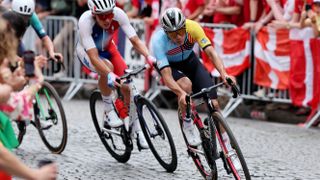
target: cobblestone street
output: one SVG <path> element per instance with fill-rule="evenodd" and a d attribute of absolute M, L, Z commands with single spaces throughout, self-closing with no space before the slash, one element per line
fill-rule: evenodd
<path fill-rule="evenodd" d="M 30 166 L 35 167 L 38 161 L 45 158 L 52 159 L 58 164 L 59 170 L 59 179 L 81 179 L 85 180 L 102 179 L 144 179 L 203 179 L 193 163 L 192 159 L 188 157 L 185 145 L 179 127 L 176 111 L 160 109 L 169 127 L 173 136 L 177 151 L 178 157 L 178 169 L 173 173 L 168 173 L 162 168 L 149 150 L 137 151 L 136 143 L 130 159 L 127 163 L 122 164 L 113 159 L 104 147 L 97 134 L 91 119 L 88 100 L 73 100 L 68 102 L 62 102 L 66 112 L 68 124 L 68 141 L 65 151 L 60 155 L 55 155 L 50 153 L 42 142 L 35 128 L 31 126 L 27 126 L 27 133 L 20 147 L 14 151 L 20 158 Z M 284 124 L 270 123 L 256 120 L 244 119 L 228 118 L 228 121 L 239 143 L 246 160 L 253 179 L 320 179 L 320 129 L 305 129 L 297 126 Z M 224 169 L 220 167 L 222 176 L 219 178 L 223 180 Z"/>

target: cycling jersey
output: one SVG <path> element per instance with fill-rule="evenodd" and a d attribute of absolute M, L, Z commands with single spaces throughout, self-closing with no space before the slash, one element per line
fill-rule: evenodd
<path fill-rule="evenodd" d="M 96 71 L 92 64 L 86 52 L 88 50 L 93 48 L 97 48 L 101 60 L 109 59 L 114 66 L 114 72 L 118 75 L 122 75 L 124 71 L 127 67 L 124 61 L 112 40 L 113 35 L 116 30 L 120 27 L 124 31 L 126 35 L 129 39 L 137 35 L 134 29 L 131 25 L 129 20 L 125 12 L 116 6 L 113 11 L 114 17 L 110 27 L 106 30 L 100 27 L 96 22 L 90 10 L 85 12 L 81 16 L 79 20 L 78 26 L 79 36 L 79 41 L 76 48 L 78 58 L 82 63 L 84 65 L 92 71 Z"/>
<path fill-rule="evenodd" d="M 106 51 L 109 49 L 105 49 L 111 41 L 112 40 L 112 36 L 116 30 L 120 27 L 125 33 L 128 38 L 130 38 L 136 35 L 136 33 L 134 29 L 131 25 L 127 16 L 124 11 L 117 7 L 115 7 L 113 11 L 114 15 L 114 17 L 109 29 L 105 30 L 98 25 L 95 20 L 90 10 L 86 11 L 80 18 L 79 20 L 78 27 L 80 38 L 78 45 L 80 45 L 86 50 L 93 48 L 97 48 L 99 52 Z"/>
<path fill-rule="evenodd" d="M 42 25 L 42 24 L 39 19 L 36 13 L 33 13 L 30 18 L 29 21 L 29 23 L 33 28 L 37 34 L 40 39 L 41 39 L 47 35 Z"/>
<path fill-rule="evenodd" d="M 28 26 L 31 25 L 40 39 L 41 39 L 47 35 L 46 32 L 43 27 L 41 22 L 38 17 L 36 13 L 33 13 L 28 20 L 27 20 L 25 29 L 22 31 L 22 35 L 25 34 L 25 30 L 26 31 Z M 18 56 L 22 57 L 25 50 L 25 49 L 24 45 L 22 41 L 19 41 L 19 44 L 17 52 Z"/>
<path fill-rule="evenodd" d="M 194 44 L 197 42 L 202 49 L 204 49 L 211 45 L 210 40 L 206 36 L 201 26 L 197 22 L 186 19 L 186 34 L 185 39 L 183 45 L 178 45 L 171 41 L 169 37 L 166 34 L 163 29 L 158 30 L 153 36 L 151 40 L 151 48 L 154 55 L 157 60 L 157 65 L 160 70 L 168 66 L 170 62 L 180 62 L 186 60 L 190 56 L 193 51 Z"/>

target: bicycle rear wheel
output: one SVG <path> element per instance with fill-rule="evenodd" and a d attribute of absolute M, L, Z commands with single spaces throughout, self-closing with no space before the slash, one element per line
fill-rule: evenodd
<path fill-rule="evenodd" d="M 90 109 L 92 117 L 93 122 L 96 130 L 103 144 L 107 150 L 111 155 L 114 158 L 118 161 L 122 163 L 123 163 L 127 162 L 130 158 L 132 149 L 133 149 L 133 145 L 131 140 L 127 132 L 124 127 L 125 126 L 122 126 L 118 128 L 112 128 L 104 129 L 103 126 L 103 111 L 104 109 L 102 100 L 101 95 L 99 91 L 94 91 L 91 96 L 90 99 Z"/>
<path fill-rule="evenodd" d="M 212 180 L 216 180 L 218 176 L 217 168 L 214 154 L 212 153 L 216 151 L 213 150 L 214 146 L 210 143 L 210 139 L 214 139 L 216 137 L 212 137 L 212 135 L 209 131 L 208 127 L 201 127 L 197 126 L 198 133 L 201 138 L 202 142 L 202 144 L 197 147 L 194 147 L 190 146 L 187 140 L 183 130 L 183 119 L 179 110 L 178 112 L 179 122 L 181 130 L 183 137 L 188 149 L 188 153 L 192 158 L 198 170 L 204 178 L 205 179 Z M 197 115 L 192 114 L 191 117 L 193 121 L 195 120 L 196 116 Z"/>
<path fill-rule="evenodd" d="M 34 104 L 35 122 L 37 128 L 41 138 L 47 148 L 53 153 L 59 154 L 62 153 L 66 146 L 67 142 L 67 125 L 65 113 L 60 98 L 55 89 L 52 85 L 47 82 L 44 82 L 42 87 L 36 95 L 36 103 Z M 42 127 L 41 128 L 42 124 L 47 124 L 48 127 Z"/>
<path fill-rule="evenodd" d="M 230 128 L 219 112 L 214 112 L 211 117 L 212 117 L 214 121 L 213 122 L 211 118 L 209 121 L 209 125 L 215 127 L 217 138 L 217 143 L 221 146 L 218 146 L 218 151 L 224 163 L 226 169 L 228 174 L 232 173 L 235 179 L 239 180 L 242 179 L 250 180 L 251 179 L 249 171 L 246 162 L 239 146 Z M 230 141 L 231 146 L 234 152 L 228 152 L 226 145 L 222 139 L 222 135 L 220 126 L 224 128 L 228 137 Z M 231 159 L 230 153 L 236 153 L 236 155 L 241 165 L 241 170 L 236 170 L 236 169 Z M 215 122 L 215 125 L 212 124 Z"/>
<path fill-rule="evenodd" d="M 163 168 L 165 168 L 168 172 L 172 172 L 176 170 L 177 166 L 177 155 L 174 143 L 170 132 L 165 121 L 160 113 L 154 105 L 147 99 L 143 97 L 139 97 L 137 104 L 137 109 L 142 130 L 145 136 L 149 146 L 151 150 L 155 157 Z"/>

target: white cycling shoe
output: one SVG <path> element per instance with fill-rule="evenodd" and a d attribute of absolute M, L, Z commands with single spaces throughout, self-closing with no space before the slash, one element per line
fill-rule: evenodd
<path fill-rule="evenodd" d="M 192 121 L 190 122 L 184 121 L 183 124 L 183 131 L 185 136 L 187 140 L 189 145 L 192 146 L 197 146 L 201 144 L 201 140 L 199 134 L 197 134 L 195 130 L 195 126 Z"/>
<path fill-rule="evenodd" d="M 104 126 L 110 127 L 113 128 L 119 127 L 123 125 L 123 122 L 118 116 L 114 109 L 109 112 L 108 113 L 104 112 L 103 121 L 104 119 Z"/>
<path fill-rule="evenodd" d="M 148 149 L 149 147 L 145 137 L 142 131 L 143 130 L 139 130 L 137 131 L 136 132 L 137 136 L 137 140 L 139 145 L 141 149 Z"/>
<path fill-rule="evenodd" d="M 236 170 L 239 171 L 243 168 L 242 167 L 238 157 L 235 151 L 236 150 L 231 149 L 233 150 L 231 150 L 228 152 L 228 156 L 229 156 Z"/>

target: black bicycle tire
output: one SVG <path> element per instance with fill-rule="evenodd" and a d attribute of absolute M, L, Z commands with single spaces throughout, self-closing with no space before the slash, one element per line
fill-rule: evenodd
<path fill-rule="evenodd" d="M 217 123 L 221 124 L 221 125 L 225 130 L 229 137 L 230 141 L 230 142 L 232 145 L 237 154 L 243 169 L 243 171 L 245 175 L 246 180 L 250 180 L 251 178 L 250 173 L 243 155 L 239 145 L 237 142 L 235 137 L 229 126 L 222 116 L 219 112 L 214 112 L 211 116 Z M 219 136 L 222 137 L 221 132 L 218 131 Z M 232 170 L 232 174 L 235 176 L 234 172 Z M 230 167 L 229 163 L 228 161 L 228 166 Z"/>
<path fill-rule="evenodd" d="M 131 153 L 132 148 L 128 145 L 126 143 L 125 148 L 126 146 L 125 153 L 122 155 L 120 155 L 113 151 L 109 145 L 105 140 L 101 131 L 98 120 L 97 119 L 95 108 L 95 104 L 98 99 L 101 99 L 101 95 L 100 91 L 96 90 L 91 94 L 90 99 L 90 109 L 93 122 L 97 133 L 101 141 L 106 149 L 111 155 L 114 158 L 119 162 L 124 163 L 128 161 L 130 159 Z M 124 128 L 124 127 L 125 126 L 121 127 Z"/>
<path fill-rule="evenodd" d="M 153 103 L 144 97 L 140 97 L 137 103 L 137 109 L 139 112 L 139 119 L 141 126 L 141 128 L 144 134 L 150 148 L 150 149 L 157 160 L 164 169 L 168 172 L 173 172 L 176 170 L 177 166 L 177 155 L 175 145 L 172 136 L 168 127 L 163 117 Z M 149 136 L 146 127 L 142 125 L 147 123 L 145 123 L 144 117 L 143 119 L 142 109 L 143 105 L 145 105 L 151 110 L 154 112 L 161 124 L 168 139 L 171 151 L 172 156 L 172 160 L 169 164 L 163 161 L 159 154 L 155 148 Z"/>
<path fill-rule="evenodd" d="M 206 174 L 199 165 L 196 160 L 200 158 L 197 158 L 194 154 L 190 153 L 190 155 L 192 159 L 198 170 L 204 179 L 210 179 L 211 176 L 211 180 L 216 180 L 218 176 L 217 167 L 215 162 L 213 162 L 214 164 L 215 171 L 213 176 L 212 171 L 210 175 L 208 175 Z M 181 117 L 179 109 L 178 111 L 178 115 L 180 127 L 184 140 L 187 146 L 189 145 L 187 140 L 183 131 L 183 119 Z M 191 118 L 193 120 L 194 120 L 194 116 L 192 113 Z M 198 130 L 200 130 L 200 129 L 197 125 Z"/>
<path fill-rule="evenodd" d="M 64 150 L 66 146 L 68 137 L 68 129 L 67 124 L 66 117 L 62 103 L 60 97 L 54 87 L 49 83 L 45 81 L 44 81 L 41 89 L 39 92 L 44 88 L 46 88 L 49 92 L 50 96 L 52 95 L 59 109 L 62 125 L 63 131 L 62 135 L 62 139 L 60 145 L 56 147 L 54 147 L 49 143 L 44 134 L 42 129 L 40 127 L 39 129 L 40 122 L 35 113 L 35 123 L 36 121 L 38 131 L 43 142 L 48 149 L 53 153 L 57 154 L 61 154 Z"/>
<path fill-rule="evenodd" d="M 16 125 L 18 129 L 18 133 L 16 138 L 17 138 L 19 144 L 14 148 L 18 148 L 21 144 L 23 140 L 24 136 L 26 132 L 26 125 L 24 121 L 11 121 L 16 123 L 14 124 Z M 19 126 L 23 126 L 21 128 L 23 128 L 23 130 L 21 130 Z"/>

